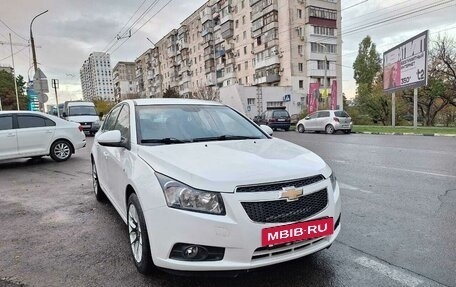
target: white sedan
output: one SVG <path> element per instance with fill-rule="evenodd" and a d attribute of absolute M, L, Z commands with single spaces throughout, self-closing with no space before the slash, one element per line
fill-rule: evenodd
<path fill-rule="evenodd" d="M 340 231 L 341 204 L 339 187 L 330 167 L 317 155 L 300 146 L 272 137 L 272 130 L 266 126 L 259 127 L 244 116 L 229 107 L 218 103 L 183 99 L 140 99 L 121 102 L 111 110 L 100 130 L 95 137 L 91 155 L 94 192 L 98 200 L 109 199 L 128 227 L 128 236 L 133 260 L 140 273 L 149 273 L 154 267 L 180 271 L 229 271 L 251 269 L 296 259 L 329 247 L 333 243 Z"/>
<path fill-rule="evenodd" d="M 52 159 L 58 162 L 68 160 L 76 150 L 80 149 L 86 146 L 86 138 L 79 123 L 72 123 L 56 117 L 39 112 L 21 111 L 4 111 L 0 113 L 0 160 L 31 157 L 32 158 L 39 158 L 43 156 L 50 155 Z"/>

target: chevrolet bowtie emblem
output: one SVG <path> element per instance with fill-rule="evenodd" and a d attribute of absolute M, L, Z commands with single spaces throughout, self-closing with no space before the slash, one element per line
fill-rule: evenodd
<path fill-rule="evenodd" d="M 298 200 L 299 197 L 303 195 L 303 189 L 301 188 L 296 188 L 293 186 L 289 187 L 285 187 L 281 189 L 283 189 L 280 193 L 279 198 L 282 199 L 284 198 L 288 200 L 286 201 L 293 201 Z"/>

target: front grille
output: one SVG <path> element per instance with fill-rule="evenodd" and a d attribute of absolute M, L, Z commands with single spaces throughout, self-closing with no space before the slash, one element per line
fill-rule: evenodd
<path fill-rule="evenodd" d="M 281 190 L 283 189 L 281 188 L 293 186 L 298 188 L 316 183 L 325 179 L 324 175 L 317 175 L 315 176 L 293 180 L 275 183 L 261 184 L 260 185 L 242 186 L 237 188 L 235 192 L 263 192 Z"/>
<path fill-rule="evenodd" d="M 266 223 L 282 223 L 298 221 L 305 219 L 325 209 L 328 203 L 328 199 L 327 188 L 301 197 L 298 200 L 289 202 L 286 200 L 280 200 L 260 202 L 243 202 L 241 203 L 250 219 L 255 222 Z"/>
<path fill-rule="evenodd" d="M 254 252 L 252 256 L 252 261 L 255 260 L 281 255 L 286 253 L 290 253 L 300 251 L 305 248 L 308 248 L 317 244 L 321 243 L 325 238 L 317 238 L 315 239 L 307 240 L 277 245 L 257 248 Z"/>

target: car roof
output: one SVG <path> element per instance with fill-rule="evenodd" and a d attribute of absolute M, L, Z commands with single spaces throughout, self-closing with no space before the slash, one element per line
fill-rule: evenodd
<path fill-rule="evenodd" d="M 223 106 L 223 104 L 213 101 L 209 101 L 190 99 L 165 98 L 152 98 L 148 99 L 141 99 L 127 100 L 123 102 L 131 102 L 135 105 L 141 106 L 152 105 L 198 105 L 219 106 Z"/>
<path fill-rule="evenodd" d="M 0 115 L 9 114 L 34 114 L 44 116 L 42 115 L 47 116 L 47 114 L 41 112 L 31 111 L 23 111 L 11 110 L 9 111 L 0 111 Z"/>

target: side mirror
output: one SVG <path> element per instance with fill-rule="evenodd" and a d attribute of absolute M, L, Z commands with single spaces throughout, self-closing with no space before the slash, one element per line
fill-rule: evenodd
<path fill-rule="evenodd" d="M 62 115 L 62 117 L 66 118 L 67 117 L 67 113 L 65 112 L 63 112 Z"/>
<path fill-rule="evenodd" d="M 96 137 L 96 141 L 101 145 L 103 146 L 116 147 L 121 147 L 122 145 L 122 141 L 121 134 L 119 130 L 111 130 L 113 131 L 108 131 L 100 134 Z"/>
<path fill-rule="evenodd" d="M 269 126 L 265 125 L 260 125 L 260 128 L 269 135 L 271 136 L 273 135 L 273 131 Z"/>
<path fill-rule="evenodd" d="M 98 116 L 99 116 L 99 117 L 101 120 L 104 114 L 102 113 L 104 112 L 100 112 Z"/>
<path fill-rule="evenodd" d="M 309 120 L 311 118 L 309 117 L 305 117 L 305 120 Z"/>

